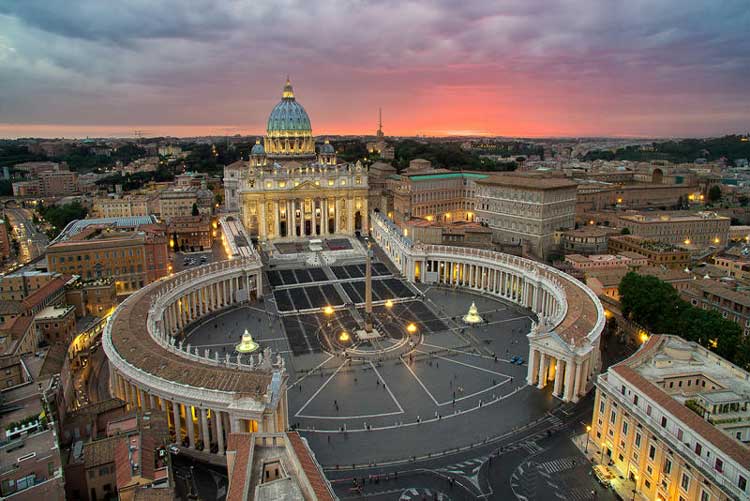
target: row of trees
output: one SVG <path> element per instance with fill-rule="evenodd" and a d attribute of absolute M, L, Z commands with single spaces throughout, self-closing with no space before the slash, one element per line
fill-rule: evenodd
<path fill-rule="evenodd" d="M 84 219 L 89 211 L 77 201 L 69 203 L 57 206 L 52 206 L 48 207 L 42 204 L 37 207 L 38 212 L 55 228 L 49 233 L 50 238 L 54 238 L 70 222 L 77 219 Z"/>
<path fill-rule="evenodd" d="M 462 149 L 458 143 L 425 143 L 412 140 L 404 140 L 397 143 L 395 147 L 395 160 L 392 164 L 400 171 L 408 166 L 410 161 L 416 158 L 423 158 L 428 160 L 432 163 L 433 167 L 457 170 L 510 171 L 516 170 L 517 165 L 513 162 L 497 162 L 491 159 L 481 157 L 476 153 Z"/>
<path fill-rule="evenodd" d="M 664 160 L 676 163 L 691 162 L 698 158 L 705 158 L 709 160 L 715 160 L 724 157 L 731 161 L 738 158 L 750 158 L 750 143 L 744 136 L 734 135 L 730 135 L 718 138 L 698 139 L 686 139 L 678 141 L 669 141 L 652 143 L 653 151 L 643 151 L 640 146 L 630 146 L 613 151 L 609 150 L 594 150 L 589 152 L 584 156 L 584 160 L 622 160 L 639 161 Z"/>
<path fill-rule="evenodd" d="M 696 342 L 745 369 L 750 369 L 750 340 L 744 336 L 739 325 L 722 317 L 718 312 L 700 309 L 681 299 L 676 289 L 669 284 L 655 277 L 629 272 L 622 280 L 619 286 L 620 299 L 623 315 L 640 324 L 651 332 L 678 335 L 687 340 Z"/>

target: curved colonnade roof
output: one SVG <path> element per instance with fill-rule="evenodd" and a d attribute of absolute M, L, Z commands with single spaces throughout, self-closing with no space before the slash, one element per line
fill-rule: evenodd
<path fill-rule="evenodd" d="M 119 306 L 111 318 L 111 341 L 118 355 L 126 362 L 143 371 L 167 381 L 198 388 L 234 393 L 243 396 L 258 398 L 265 394 L 272 379 L 271 371 L 254 370 L 250 371 L 234 368 L 209 365 L 190 360 L 167 350 L 153 339 L 147 330 L 147 318 L 152 299 L 156 294 L 159 285 L 153 285 L 140 291 Z"/>

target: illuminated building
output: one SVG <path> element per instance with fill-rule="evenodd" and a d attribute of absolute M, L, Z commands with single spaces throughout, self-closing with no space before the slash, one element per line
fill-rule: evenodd
<path fill-rule="evenodd" d="M 731 219 L 713 212 L 702 211 L 695 213 L 648 213 L 620 216 L 620 226 L 628 229 L 632 235 L 680 246 L 706 247 L 711 246 L 722 248 L 727 245 Z"/>
<path fill-rule="evenodd" d="M 746 444 L 750 439 L 748 395 L 750 391 L 749 374 L 699 345 L 674 336 L 655 335 L 646 339 L 639 351 L 624 361 L 610 367 L 606 373 L 599 376 L 596 383 L 596 396 L 589 438 L 600 450 L 593 455 L 596 462 L 610 465 L 618 475 L 629 480 L 637 492 L 648 499 L 718 501 L 748 499 L 748 480 L 750 476 L 750 449 Z"/>
<path fill-rule="evenodd" d="M 359 161 L 355 164 L 338 163 L 334 147 L 326 141 L 316 153 L 309 117 L 302 106 L 296 101 L 291 84 L 287 79 L 281 100 L 270 114 L 267 125 L 267 133 L 262 145 L 259 140 L 252 148 L 249 161 L 237 172 L 239 179 L 225 187 L 226 207 L 238 207 L 241 219 L 247 229 L 262 240 L 343 234 L 351 235 L 368 228 L 368 178 L 366 169 Z M 233 174 L 231 169 L 225 172 L 225 176 Z"/>

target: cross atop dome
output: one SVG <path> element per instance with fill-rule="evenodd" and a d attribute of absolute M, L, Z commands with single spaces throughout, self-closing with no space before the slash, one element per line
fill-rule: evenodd
<path fill-rule="evenodd" d="M 287 75 L 286 81 L 283 92 L 282 97 L 284 99 L 294 99 L 294 95 L 292 86 L 290 80 L 289 76 Z"/>

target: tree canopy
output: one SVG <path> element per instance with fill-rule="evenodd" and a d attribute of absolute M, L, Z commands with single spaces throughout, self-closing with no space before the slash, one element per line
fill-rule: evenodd
<path fill-rule="evenodd" d="M 735 135 L 729 135 L 725 137 L 701 139 L 686 139 L 678 141 L 652 142 L 652 149 L 644 150 L 638 145 L 629 146 L 615 150 L 591 150 L 584 156 L 584 160 L 623 160 L 638 161 L 663 160 L 676 163 L 693 162 L 698 158 L 704 158 L 710 161 L 724 157 L 732 161 L 739 158 L 750 158 L 750 141 L 743 140 L 743 136 Z"/>
<path fill-rule="evenodd" d="M 40 204 L 37 209 L 43 217 L 51 224 L 55 227 L 56 231 L 53 231 L 55 235 L 64 229 L 67 224 L 74 220 L 85 218 L 88 212 L 86 208 L 82 206 L 80 202 L 76 201 L 63 205 L 47 207 Z"/>
<path fill-rule="evenodd" d="M 455 170 L 511 171 L 515 170 L 517 166 L 515 162 L 500 162 L 481 156 L 474 152 L 462 149 L 459 144 L 454 142 L 446 143 L 426 143 L 413 140 L 403 140 L 396 144 L 394 165 L 399 171 L 409 166 L 410 161 L 420 157 L 430 161 L 433 167 Z"/>
<path fill-rule="evenodd" d="M 735 323 L 722 317 L 718 312 L 700 309 L 681 299 L 677 291 L 669 284 L 655 277 L 630 272 L 624 276 L 619 286 L 620 299 L 623 315 L 642 325 L 651 332 L 677 335 L 687 340 L 696 342 L 734 363 L 746 369 L 750 368 L 750 341 L 742 335 L 742 328 Z"/>

